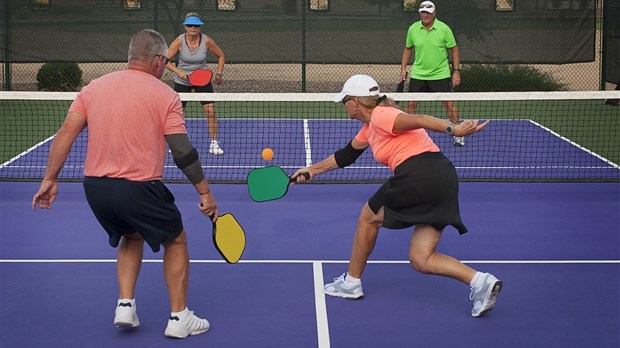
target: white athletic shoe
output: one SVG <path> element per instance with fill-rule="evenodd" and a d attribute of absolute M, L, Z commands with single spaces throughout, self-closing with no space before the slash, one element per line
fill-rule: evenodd
<path fill-rule="evenodd" d="M 454 145 L 457 146 L 464 146 L 465 144 L 464 137 L 456 137 L 455 135 L 454 140 Z"/>
<path fill-rule="evenodd" d="M 136 306 L 128 302 L 124 303 L 119 301 L 115 311 L 114 326 L 121 328 L 127 328 L 136 327 L 140 325 L 137 315 Z"/>
<path fill-rule="evenodd" d="M 224 152 L 221 148 L 218 141 L 216 140 L 212 140 L 209 149 L 209 153 L 214 155 L 216 156 L 220 156 L 224 154 Z"/>
<path fill-rule="evenodd" d="M 357 299 L 363 297 L 364 295 L 361 282 L 359 284 L 349 288 L 345 286 L 345 279 L 346 273 L 343 273 L 340 277 L 334 278 L 334 282 L 324 285 L 324 293 L 328 295 L 333 296 L 349 299 Z"/>
<path fill-rule="evenodd" d="M 491 310 L 495 306 L 497 297 L 503 286 L 503 282 L 497 279 L 496 277 L 489 273 L 484 273 L 483 284 L 480 290 L 476 291 L 471 287 L 470 300 L 473 300 L 473 307 L 470 314 L 474 317 L 478 317 Z"/>
<path fill-rule="evenodd" d="M 169 318 L 168 324 L 165 330 L 165 336 L 169 337 L 178 338 L 185 338 L 191 335 L 196 335 L 201 334 L 209 330 L 210 326 L 208 320 L 200 318 L 195 315 L 193 311 L 190 311 L 186 319 L 182 321 L 176 316 Z"/>

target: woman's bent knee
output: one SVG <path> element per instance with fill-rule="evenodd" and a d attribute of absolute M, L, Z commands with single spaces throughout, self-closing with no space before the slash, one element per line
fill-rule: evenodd
<path fill-rule="evenodd" d="M 420 273 L 427 274 L 431 273 L 429 265 L 429 259 L 425 257 L 414 256 L 410 255 L 409 257 L 409 261 L 412 266 L 414 270 Z"/>

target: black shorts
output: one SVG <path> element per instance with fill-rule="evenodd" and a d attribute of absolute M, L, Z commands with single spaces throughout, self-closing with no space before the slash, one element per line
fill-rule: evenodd
<path fill-rule="evenodd" d="M 83 184 L 88 203 L 96 218 L 109 235 L 109 244 L 113 247 L 117 247 L 122 236 L 138 232 L 154 252 L 159 252 L 161 244 L 175 240 L 183 230 L 182 217 L 174 202 L 174 197 L 161 181 L 148 181 L 142 182 L 111 178 L 85 177 Z"/>
<path fill-rule="evenodd" d="M 214 91 L 212 83 L 208 83 L 207 85 L 203 86 L 189 86 L 180 84 L 175 82 L 173 86 L 174 91 L 181 93 L 190 93 L 193 91 L 199 93 L 213 93 Z M 204 101 L 200 101 L 201 105 L 213 104 L 213 101 L 206 101 L 202 100 Z M 182 101 L 183 108 L 185 108 L 187 101 Z"/>
<path fill-rule="evenodd" d="M 409 85 L 409 92 L 452 92 L 452 85 L 451 78 L 447 78 L 438 80 L 419 80 L 411 77 Z"/>
<path fill-rule="evenodd" d="M 420 224 L 428 224 L 441 231 L 448 225 L 455 227 L 461 234 L 468 232 L 460 217 L 458 197 L 458 180 L 455 168 L 449 159 L 440 152 L 428 152 L 411 157 L 396 167 L 394 175 L 388 179 L 368 201 L 369 206 L 375 214 L 384 206 L 384 215 L 383 226 L 392 229 L 401 229 Z"/>

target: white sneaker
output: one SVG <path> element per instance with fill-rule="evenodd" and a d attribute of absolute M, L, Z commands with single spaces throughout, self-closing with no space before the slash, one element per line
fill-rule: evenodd
<path fill-rule="evenodd" d="M 209 153 L 214 155 L 216 156 L 220 156 L 224 154 L 224 152 L 221 148 L 218 141 L 216 140 L 212 140 L 209 149 Z"/>
<path fill-rule="evenodd" d="M 470 300 L 473 300 L 473 307 L 470 314 L 474 317 L 478 317 L 489 311 L 495 306 L 497 297 L 503 286 L 503 282 L 497 279 L 496 277 L 489 273 L 485 273 L 484 275 L 482 288 L 476 291 L 471 287 Z"/>
<path fill-rule="evenodd" d="M 195 315 L 193 311 L 190 311 L 186 319 L 182 321 L 176 316 L 170 317 L 164 334 L 168 337 L 179 338 L 185 338 L 191 335 L 196 335 L 201 334 L 209 330 L 211 324 L 205 319 L 200 318 Z"/>
<path fill-rule="evenodd" d="M 328 295 L 333 296 L 340 297 L 348 299 L 357 299 L 363 297 L 364 295 L 361 282 L 359 284 L 349 288 L 345 286 L 345 279 L 346 273 L 343 273 L 340 277 L 334 278 L 334 282 L 324 285 L 324 293 Z"/>
<path fill-rule="evenodd" d="M 464 137 L 456 137 L 455 135 L 454 140 L 454 145 L 457 146 L 465 146 Z"/>
<path fill-rule="evenodd" d="M 119 302 L 116 308 L 115 312 L 114 325 L 120 328 L 127 328 L 136 327 L 140 325 L 137 315 L 136 306 L 134 302 L 133 306 L 130 302 L 122 303 L 124 302 Z"/>

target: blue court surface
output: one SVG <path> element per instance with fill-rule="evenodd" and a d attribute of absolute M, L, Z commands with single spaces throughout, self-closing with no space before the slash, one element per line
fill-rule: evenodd
<path fill-rule="evenodd" d="M 180 341 L 163 336 L 169 311 L 167 292 L 163 278 L 161 255 L 146 250 L 136 296 L 141 327 L 129 330 L 116 329 L 112 323 L 117 296 L 115 250 L 107 245 L 107 237 L 86 205 L 81 183 L 61 183 L 59 197 L 51 210 L 31 210 L 30 203 L 39 183 L 0 182 L 0 347 L 402 347 L 620 347 L 620 183 L 460 183 L 461 214 L 470 232 L 461 236 L 452 228 L 447 228 L 437 251 L 453 256 L 479 270 L 493 273 L 505 282 L 496 307 L 480 319 L 470 317 L 469 286 L 447 278 L 416 273 L 406 261 L 411 230 L 381 230 L 377 244 L 363 278 L 365 297 L 357 302 L 322 295 L 321 286 L 346 271 L 359 209 L 379 185 L 373 184 L 306 184 L 293 186 L 285 198 L 265 203 L 252 203 L 244 184 L 216 184 L 212 186 L 221 212 L 233 212 L 246 231 L 248 245 L 240 263 L 233 265 L 224 263 L 212 244 L 210 222 L 196 209 L 197 197 L 191 184 L 168 184 L 176 197 L 188 233 L 191 262 L 189 307 L 212 322 L 210 332 Z"/>

